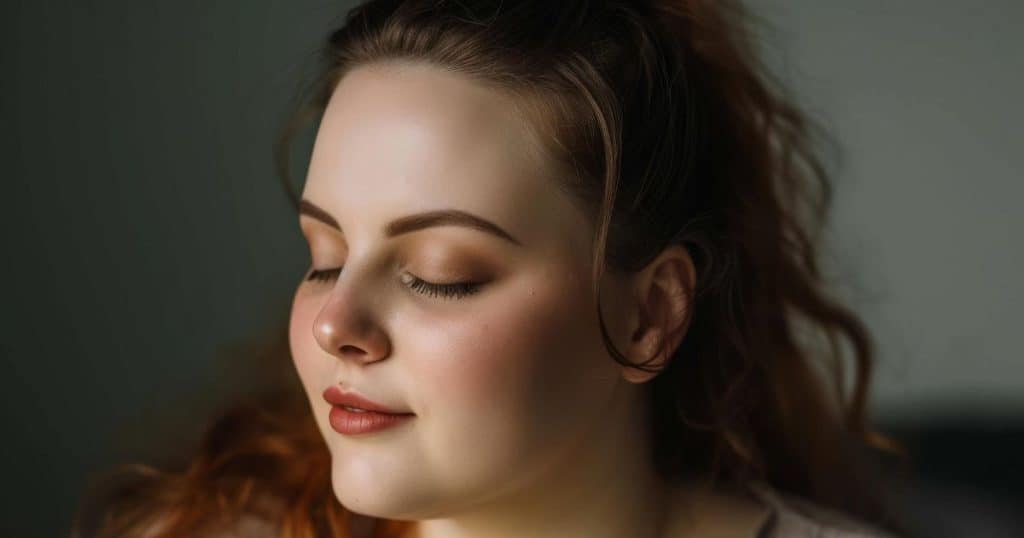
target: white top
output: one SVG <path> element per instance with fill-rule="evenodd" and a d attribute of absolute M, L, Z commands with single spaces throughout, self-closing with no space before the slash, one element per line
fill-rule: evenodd
<path fill-rule="evenodd" d="M 753 495 L 770 509 L 769 517 L 758 533 L 756 538 L 895 538 L 892 534 L 867 524 L 843 513 L 821 506 L 800 497 L 783 493 L 763 483 L 754 483 L 748 486 Z"/>

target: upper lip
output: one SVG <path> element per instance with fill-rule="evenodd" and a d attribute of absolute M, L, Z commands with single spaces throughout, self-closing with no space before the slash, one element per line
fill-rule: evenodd
<path fill-rule="evenodd" d="M 343 391 L 339 386 L 329 386 L 323 393 L 323 398 L 329 403 L 333 405 L 341 405 L 376 412 L 394 414 L 412 414 L 412 412 L 393 409 L 381 404 L 368 399 L 353 391 Z"/>

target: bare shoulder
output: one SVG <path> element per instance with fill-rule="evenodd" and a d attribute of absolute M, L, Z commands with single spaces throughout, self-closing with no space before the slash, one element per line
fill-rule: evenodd
<path fill-rule="evenodd" d="M 831 538 L 896 538 L 895 535 L 845 514 L 811 502 L 805 499 L 778 491 L 763 483 L 754 483 L 749 486 L 750 491 L 771 510 L 771 514 L 756 538 L 808 538 L 812 537 Z"/>

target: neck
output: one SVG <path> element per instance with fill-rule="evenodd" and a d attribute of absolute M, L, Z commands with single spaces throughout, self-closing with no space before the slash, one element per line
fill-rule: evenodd
<path fill-rule="evenodd" d="M 445 518 L 417 521 L 411 530 L 410 538 L 482 538 L 516 536 L 547 537 L 586 536 L 596 538 L 629 536 L 641 538 L 660 538 L 670 502 L 670 489 L 657 475 L 651 461 L 647 399 L 642 386 L 623 382 L 604 411 L 575 446 L 534 477 L 513 491 Z"/>

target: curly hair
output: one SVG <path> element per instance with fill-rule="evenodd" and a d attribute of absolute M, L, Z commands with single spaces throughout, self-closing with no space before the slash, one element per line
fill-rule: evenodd
<path fill-rule="evenodd" d="M 754 39 L 755 17 L 735 0 L 580 0 L 503 2 L 499 0 L 372 0 L 355 7 L 327 40 L 320 71 L 302 107 L 283 128 L 276 154 L 287 195 L 299 205 L 288 174 L 291 139 L 322 112 L 341 77 L 356 66 L 389 61 L 424 62 L 513 96 L 526 121 L 544 141 L 549 158 L 564 169 L 564 186 L 596 222 L 594 293 L 602 271 L 637 271 L 670 244 L 685 246 L 698 272 L 687 334 L 648 389 L 653 403 L 653 459 L 663 477 L 706 476 L 739 484 L 757 480 L 892 529 L 899 526 L 879 490 L 879 453 L 901 453 L 899 446 L 868 426 L 867 399 L 874 354 L 872 338 L 858 316 L 830 294 L 817 255 L 832 195 L 829 177 L 815 144 L 829 136 L 794 104 L 786 89 L 759 60 Z M 213 424 L 198 455 L 183 472 L 161 472 L 151 467 L 127 468 L 138 479 L 107 490 L 100 508 L 83 510 L 77 526 L 89 536 L 122 536 L 146 527 L 157 536 L 181 536 L 255 512 L 287 537 L 352 536 L 357 517 L 334 499 L 329 480 L 330 456 L 293 376 L 275 399 L 236 408 Z M 378 520 L 373 536 L 399 536 L 408 522 Z M 601 321 L 606 347 L 614 360 L 643 370 L 647 363 L 631 363 L 613 347 Z M 286 364 L 287 345 L 269 348 Z"/>

